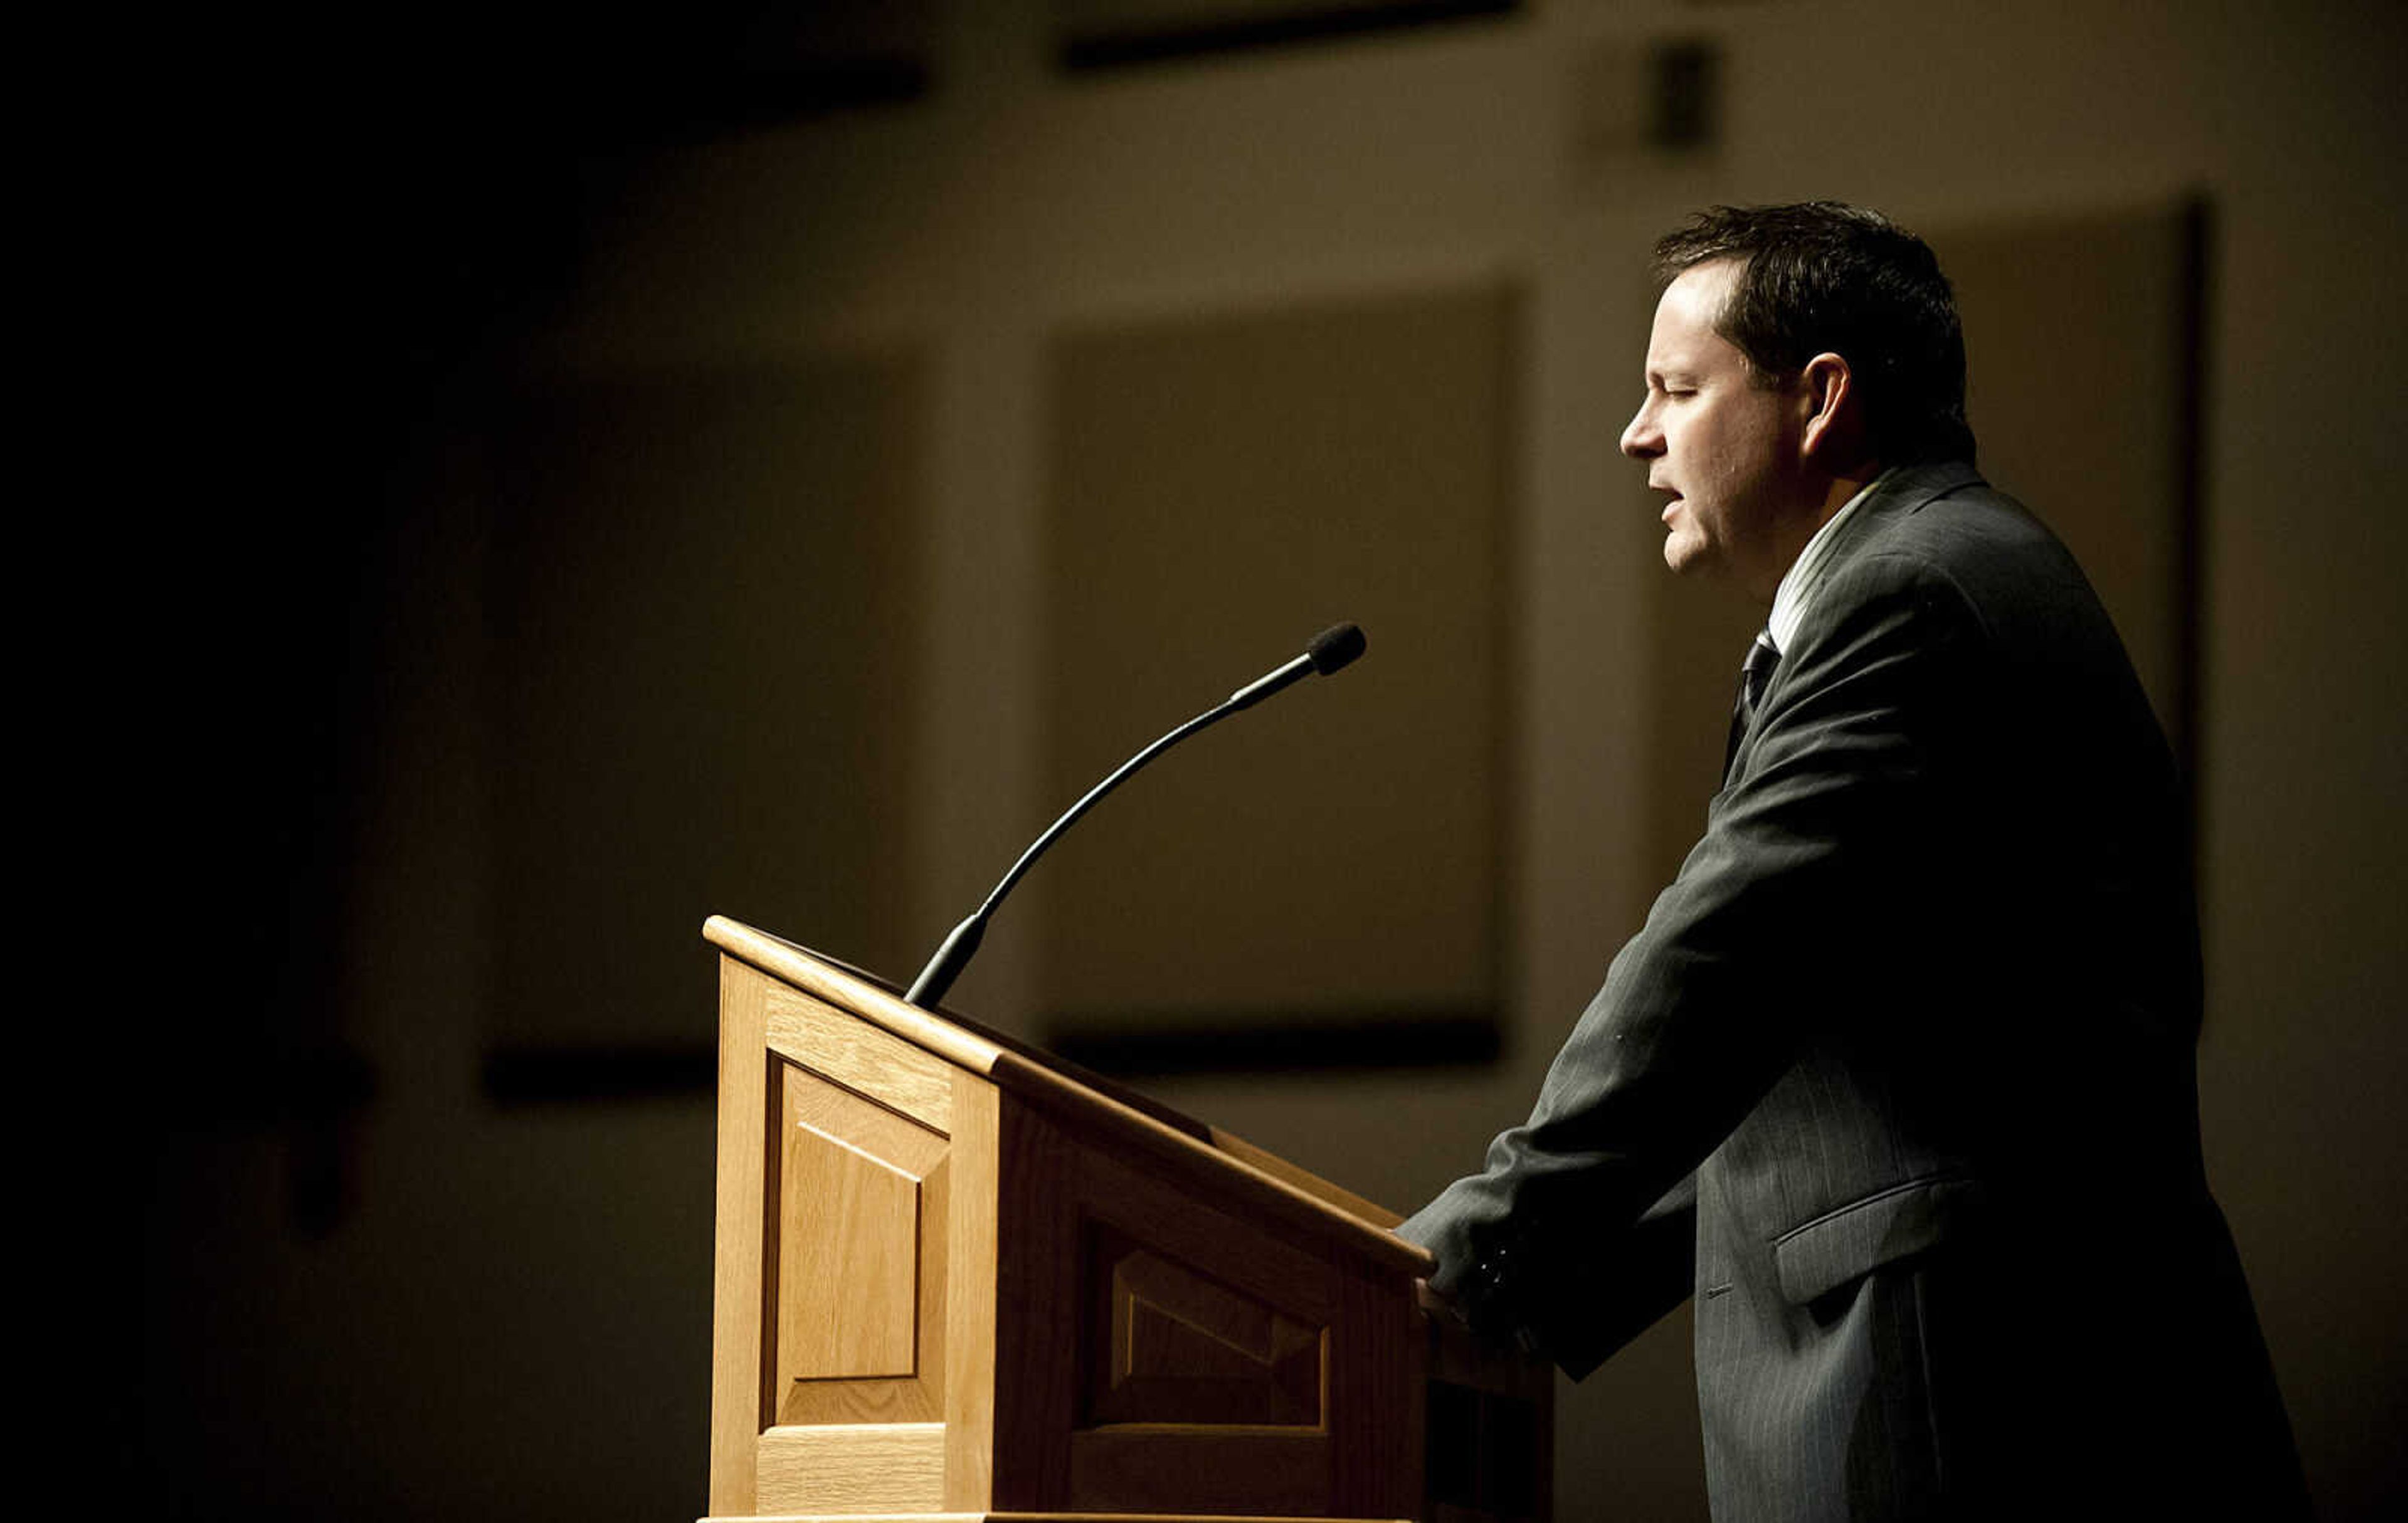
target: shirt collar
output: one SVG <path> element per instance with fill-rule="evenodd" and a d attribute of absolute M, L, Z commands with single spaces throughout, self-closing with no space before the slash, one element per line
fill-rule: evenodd
<path fill-rule="evenodd" d="M 1825 578 L 1840 528 L 1876 490 L 1897 474 L 1899 467 L 1884 469 L 1848 500 L 1831 518 L 1818 528 L 1777 586 L 1768 628 L 1775 651 L 1785 653 L 1804 619 L 1812 598 Z"/>

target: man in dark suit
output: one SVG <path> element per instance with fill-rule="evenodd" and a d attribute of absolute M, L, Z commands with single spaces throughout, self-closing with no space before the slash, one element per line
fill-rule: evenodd
<path fill-rule="evenodd" d="M 1719 578 L 1771 611 L 1746 661 L 1725 778 L 1700 840 L 1563 1044 L 1527 1122 L 1497 1137 L 1482 1172 L 1458 1181 L 1399 1229 L 1439 1257 L 1431 1286 L 1480 1329 L 1543 1350 L 1576 1377 L 1692 1293 L 1709 1488 L 1718 1521 L 1991 1516 L 2296 1516 L 2306 1511 L 2296 1459 L 2240 1266 L 2201 1170 L 2193 1055 L 2200 1011 L 2199 941 L 2179 783 L 2160 731 L 2109 620 L 2071 557 L 2031 515 L 1981 481 L 1963 411 L 1964 352 L 1950 290 L 1927 246 L 1871 212 L 1819 204 L 1709 211 L 1657 245 L 1665 288 L 1646 354 L 1646 396 L 1620 442 L 1665 495 L 1666 560 L 1676 572 Z"/>

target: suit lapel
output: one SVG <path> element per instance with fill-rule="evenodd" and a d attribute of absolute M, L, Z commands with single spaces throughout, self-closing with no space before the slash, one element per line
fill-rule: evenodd
<path fill-rule="evenodd" d="M 1939 497 L 1965 486 L 1982 484 L 1984 480 L 1972 466 L 1963 461 L 1947 461 L 1900 467 L 1880 481 L 1837 531 L 1822 577 L 1827 580 L 1875 538 L 1888 521 L 1917 511 Z M 1736 727 L 1727 755 L 1724 782 L 1727 787 L 1737 775 L 1741 762 L 1774 694 L 1796 665 L 1784 651 L 1760 698 L 1747 717 L 1743 731 Z"/>

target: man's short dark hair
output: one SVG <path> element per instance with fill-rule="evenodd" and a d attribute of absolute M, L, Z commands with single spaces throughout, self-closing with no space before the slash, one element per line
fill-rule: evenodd
<path fill-rule="evenodd" d="M 1876 212 L 1833 201 L 1777 206 L 1712 208 L 1656 242 L 1656 271 L 1667 282 L 1693 266 L 1727 257 L 1742 265 L 1715 330 L 1743 352 L 1760 380 L 1793 377 L 1817 353 L 1833 352 L 1847 360 L 1864 407 L 1873 452 L 1885 465 L 1973 458 L 1976 444 L 1964 412 L 1966 357 L 1952 290 L 1928 245 Z"/>

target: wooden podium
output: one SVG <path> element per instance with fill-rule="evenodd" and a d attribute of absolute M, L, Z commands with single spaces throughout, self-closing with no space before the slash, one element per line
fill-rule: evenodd
<path fill-rule="evenodd" d="M 1388 1230 L 1399 1218 L 1257 1148 L 996 1034 L 916 1009 L 868 978 L 738 923 L 714 917 L 704 933 L 722 954 L 710 1511 L 712 1517 L 1100 1517 L 1112 1516 L 1543 1521 L 1550 1502 L 1552 1369 L 1474 1344 L 1450 1317 L 1426 1315 L 1416 1298 L 1430 1257 Z"/>

